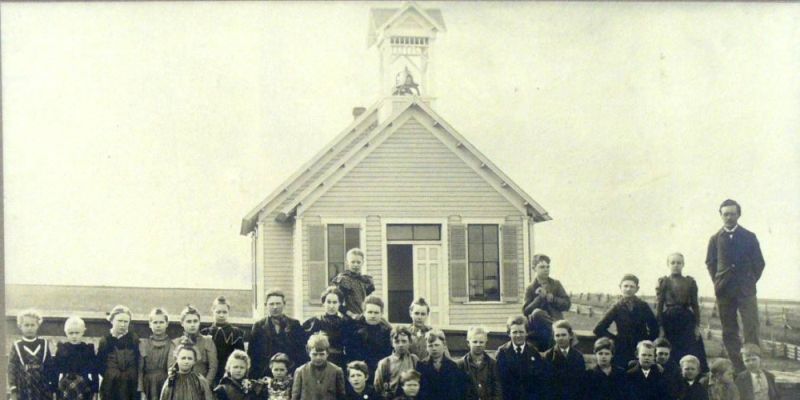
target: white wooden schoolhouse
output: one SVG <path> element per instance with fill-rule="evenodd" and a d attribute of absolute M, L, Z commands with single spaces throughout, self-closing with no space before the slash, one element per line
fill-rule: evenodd
<path fill-rule="evenodd" d="M 303 166 L 244 217 L 240 234 L 252 237 L 255 312 L 262 316 L 265 289 L 280 288 L 287 294 L 287 314 L 302 320 L 322 312 L 319 295 L 337 273 L 345 269 L 345 252 L 357 246 L 367 253 L 362 272 L 374 276 L 377 293 L 387 305 L 385 316 L 392 322 L 409 322 L 408 307 L 414 297 L 424 297 L 431 305 L 430 325 L 461 328 L 477 323 L 502 326 L 508 316 L 520 314 L 525 284 L 531 280 L 529 267 L 534 242 L 533 225 L 551 219 L 543 208 L 433 110 L 433 52 L 436 35 L 446 31 L 441 12 L 408 1 L 399 8 L 370 10 L 368 43 L 379 51 L 382 98 L 371 107 L 354 109 L 354 120 Z"/>

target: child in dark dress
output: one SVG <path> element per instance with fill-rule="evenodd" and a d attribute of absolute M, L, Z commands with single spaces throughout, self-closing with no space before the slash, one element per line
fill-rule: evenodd
<path fill-rule="evenodd" d="M 383 397 L 376 392 L 373 387 L 368 384 L 369 373 L 368 366 L 362 361 L 352 361 L 347 366 L 347 380 L 345 400 L 383 400 Z"/>
<path fill-rule="evenodd" d="M 234 350 L 229 356 L 223 369 L 225 371 L 218 385 L 214 388 L 213 393 L 217 400 L 257 400 L 266 398 L 265 388 L 262 382 L 251 381 L 246 378 L 250 365 L 250 359 L 246 352 L 239 350 Z"/>
<path fill-rule="evenodd" d="M 616 352 L 613 363 L 621 368 L 627 368 L 629 361 L 634 359 L 637 343 L 644 340 L 655 340 L 659 333 L 657 320 L 649 305 L 635 296 L 639 289 L 639 280 L 635 275 L 627 274 L 621 279 L 620 287 L 622 294 L 622 298 L 608 310 L 604 316 L 595 326 L 594 333 L 597 337 L 608 337 L 615 341 Z M 617 335 L 613 334 L 608 330 L 612 323 L 616 325 Z"/>
<path fill-rule="evenodd" d="M 17 315 L 17 325 L 22 334 L 22 339 L 14 341 L 8 359 L 8 373 L 10 397 L 13 400 L 52 400 L 52 386 L 53 382 L 52 369 L 52 358 L 48 341 L 38 337 L 37 333 L 42 321 L 42 316 L 35 310 L 26 310 Z"/>
<path fill-rule="evenodd" d="M 292 398 L 293 379 L 289 373 L 292 368 L 292 362 L 286 354 L 280 353 L 275 353 L 269 361 L 269 366 L 272 377 L 261 378 L 266 385 L 269 400 L 288 400 Z"/>
<path fill-rule="evenodd" d="M 205 376 L 193 371 L 198 353 L 193 343 L 188 338 L 182 338 L 175 352 L 175 365 L 170 368 L 169 376 L 162 389 L 160 400 L 213 400 L 213 396 Z"/>
<path fill-rule="evenodd" d="M 583 356 L 584 355 L 572 346 L 576 341 L 572 328 L 568 321 L 564 320 L 559 320 L 554 323 L 552 328 L 555 342 L 555 346 L 548 350 L 544 356 L 545 360 L 549 361 L 553 367 L 553 391 L 558 399 L 565 400 L 581 400 L 583 396 L 585 373 L 585 362 Z"/>
<path fill-rule="evenodd" d="M 154 308 L 149 315 L 149 326 L 152 332 L 151 336 L 148 338 L 141 339 L 140 344 L 139 390 L 142 394 L 142 400 L 158 400 L 164 383 L 167 379 L 167 371 L 169 367 L 169 360 L 175 349 L 175 345 L 167 335 L 166 331 L 168 326 L 168 315 L 164 309 L 160 308 Z"/>
<path fill-rule="evenodd" d="M 370 376 L 374 376 L 377 365 L 380 360 L 390 355 L 392 351 L 391 336 L 391 326 L 382 318 L 384 306 L 383 302 L 379 297 L 370 295 L 366 298 L 363 305 L 364 315 L 352 322 L 350 332 L 344 337 L 347 360 L 353 361 L 358 360 L 366 362 L 369 368 Z"/>
<path fill-rule="evenodd" d="M 362 307 L 363 302 L 375 289 L 372 277 L 361 273 L 365 255 L 361 249 L 357 248 L 352 248 L 346 254 L 347 270 L 339 274 L 332 279 L 331 283 L 337 287 L 344 295 L 344 303 L 341 307 L 341 312 L 353 319 L 358 319 L 364 311 Z"/>
<path fill-rule="evenodd" d="M 86 328 L 85 323 L 80 317 L 68 317 L 65 323 L 64 330 L 67 337 L 67 342 L 57 344 L 57 353 L 54 358 L 54 377 L 61 376 L 56 388 L 57 398 L 65 400 L 90 400 L 98 390 L 98 380 L 96 355 L 94 344 L 82 342 Z"/>
<path fill-rule="evenodd" d="M 600 338 L 595 341 L 594 350 L 596 366 L 587 372 L 586 387 L 584 394 L 584 400 L 625 400 L 627 392 L 626 387 L 626 383 L 625 370 L 616 366 L 611 363 L 614 351 L 614 345 L 612 340 L 608 338 Z"/>
<path fill-rule="evenodd" d="M 98 359 L 99 371 L 102 376 L 99 392 L 101 400 L 138 400 L 140 396 L 137 391 L 140 353 L 139 352 L 139 341 L 133 332 L 129 331 L 131 319 L 131 311 L 126 306 L 118 305 L 111 310 L 108 319 L 112 325 L 110 332 L 100 340 L 98 347 Z"/>
<path fill-rule="evenodd" d="M 228 318 L 231 306 L 224 296 L 219 296 L 213 301 L 211 309 L 214 320 L 212 325 L 201 330 L 199 334 L 211 337 L 216 349 L 217 361 L 217 367 L 214 379 L 211 383 L 212 387 L 216 385 L 224 375 L 228 357 L 236 350 L 244 350 L 244 334 L 242 330 L 228 323 Z"/>
<path fill-rule="evenodd" d="M 343 335 L 348 318 L 342 314 L 339 310 L 344 298 L 342 292 L 333 285 L 324 290 L 321 295 L 321 301 L 325 311 L 323 315 L 312 317 L 305 321 L 302 326 L 308 338 L 316 332 L 324 332 L 328 337 L 330 344 L 328 360 L 341 368 L 345 369 L 344 354 Z"/>

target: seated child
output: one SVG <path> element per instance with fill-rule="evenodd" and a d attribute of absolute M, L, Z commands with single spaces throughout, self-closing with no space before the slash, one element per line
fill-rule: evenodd
<path fill-rule="evenodd" d="M 313 317 L 305 321 L 302 326 L 307 336 L 311 335 L 318 332 L 324 332 L 328 337 L 330 345 L 328 360 L 341 368 L 345 368 L 344 361 L 344 354 L 343 335 L 345 328 L 345 324 L 349 322 L 349 317 L 344 316 L 340 311 L 340 307 L 344 300 L 342 292 L 334 286 L 330 286 L 322 292 L 321 299 L 324 309 L 323 315 Z"/>
<path fill-rule="evenodd" d="M 272 376 L 263 378 L 263 381 L 266 383 L 268 395 L 269 400 L 287 400 L 291 399 L 293 380 L 289 373 L 293 366 L 291 361 L 287 355 L 283 353 L 276 353 L 269 359 L 269 367 Z"/>
<path fill-rule="evenodd" d="M 582 399 L 583 395 L 585 372 L 585 363 L 583 354 L 572 346 L 576 341 L 572 328 L 569 322 L 565 320 L 558 320 L 553 325 L 553 330 L 555 346 L 545 352 L 544 358 L 551 363 L 553 370 L 552 388 L 556 398 L 564 400 L 578 400 Z"/>
<path fill-rule="evenodd" d="M 369 376 L 369 371 L 366 363 L 359 361 L 352 361 L 347 366 L 348 384 L 346 390 L 345 400 L 379 400 L 384 399 L 374 389 L 373 387 L 367 384 Z"/>
<path fill-rule="evenodd" d="M 552 323 L 563 318 L 563 313 L 570 309 L 571 301 L 562 284 L 557 280 L 550 278 L 550 258 L 542 253 L 533 256 L 533 266 L 535 277 L 534 281 L 527 287 L 523 307 L 523 313 L 528 319 L 528 340 L 541 350 L 545 350 L 553 346 Z"/>
<path fill-rule="evenodd" d="M 700 309 L 698 301 L 698 285 L 692 277 L 682 275 L 684 264 L 684 256 L 680 253 L 673 253 L 667 257 L 667 263 L 670 269 L 670 275 L 659 278 L 656 294 L 656 316 L 665 337 L 672 345 L 671 351 L 674 360 L 679 360 L 689 353 L 695 356 L 701 361 L 701 372 L 708 371 L 705 350 L 700 329 Z"/>
<path fill-rule="evenodd" d="M 64 330 L 68 341 L 58 344 L 56 354 L 54 358 L 54 378 L 61 377 L 57 383 L 57 398 L 66 400 L 81 399 L 89 400 L 97 393 L 99 378 L 97 371 L 95 348 L 92 343 L 86 343 L 82 341 L 86 328 L 85 323 L 81 318 L 74 316 L 67 319 L 64 326 Z"/>
<path fill-rule="evenodd" d="M 394 398 L 394 400 L 414 400 L 418 399 L 420 388 L 421 377 L 420 373 L 414 370 L 404 371 L 400 376 L 401 389 L 402 393 Z"/>
<path fill-rule="evenodd" d="M 410 352 L 416 355 L 420 360 L 424 359 L 428 356 L 427 352 L 427 348 L 425 340 L 425 334 L 433 328 L 425 324 L 430 313 L 430 307 L 424 298 L 420 297 L 415 300 L 409 307 L 409 311 L 412 321 L 410 328 L 412 335 L 412 342 L 410 346 Z"/>
<path fill-rule="evenodd" d="M 175 345 L 169 338 L 166 332 L 168 325 L 168 316 L 165 310 L 161 308 L 154 308 L 149 315 L 149 324 L 152 334 L 149 338 L 141 339 L 139 347 L 140 351 L 139 386 L 138 389 L 142 394 L 142 400 L 156 400 L 160 398 L 161 390 L 167 378 L 167 371 L 170 365 L 168 361 L 175 349 Z"/>
<path fill-rule="evenodd" d="M 366 362 L 369 368 L 370 376 L 374 376 L 377 365 L 380 360 L 390 355 L 392 351 L 391 334 L 391 326 L 382 318 L 384 307 L 383 301 L 378 296 L 370 295 L 365 299 L 363 304 L 364 314 L 350 324 L 350 330 L 344 338 L 346 355 L 348 360 L 353 361 L 358 360 Z"/>
<path fill-rule="evenodd" d="M 655 366 L 655 345 L 650 341 L 641 341 L 636 348 L 637 364 L 626 372 L 626 379 L 630 398 L 641 400 L 658 400 L 669 399 L 670 397 L 665 386 L 663 375 L 659 369 Z"/>
<path fill-rule="evenodd" d="M 728 359 L 720 358 L 712 362 L 710 368 L 710 374 L 708 378 L 705 382 L 710 400 L 740 400 L 738 389 L 734 382 L 734 371 L 732 362 Z"/>
<path fill-rule="evenodd" d="M 608 337 L 614 340 L 616 351 L 614 359 L 614 364 L 622 368 L 627 368 L 629 361 L 635 358 L 637 343 L 644 340 L 652 341 L 656 339 L 659 333 L 657 321 L 649 305 L 636 296 L 639 289 L 639 280 L 635 275 L 625 274 L 620 283 L 622 298 L 610 308 L 594 328 L 594 334 L 598 337 Z M 613 322 L 616 326 L 617 334 L 612 334 L 608 329 Z"/>
<path fill-rule="evenodd" d="M 740 396 L 741 400 L 757 400 L 762 399 L 777 400 L 779 397 L 775 383 L 775 378 L 773 374 L 765 370 L 761 366 L 761 351 L 758 345 L 750 343 L 745 343 L 741 351 L 742 358 L 746 368 L 746 370 L 740 373 L 735 380 Z"/>
<path fill-rule="evenodd" d="M 700 381 L 700 361 L 694 355 L 687 355 L 680 359 L 681 379 L 678 394 L 675 398 L 681 400 L 708 400 L 708 394 L 704 385 Z"/>
<path fill-rule="evenodd" d="M 199 310 L 189 304 L 181 313 L 181 322 L 184 332 L 182 336 L 173 340 L 176 349 L 180 342 L 183 342 L 185 338 L 191 342 L 196 353 L 196 359 L 194 365 L 194 371 L 204 376 L 209 383 L 213 382 L 216 376 L 218 364 L 216 347 L 211 337 L 201 334 L 199 329 L 201 320 Z M 170 359 L 171 366 L 175 359 Z"/>
<path fill-rule="evenodd" d="M 160 400 L 214 400 L 207 379 L 202 375 L 193 371 L 197 358 L 197 351 L 191 341 L 184 337 L 176 349 L 175 354 L 176 364 L 170 368 L 168 378 L 162 389 Z"/>
<path fill-rule="evenodd" d="M 217 400 L 255 400 L 263 398 L 264 386 L 258 382 L 254 382 L 246 379 L 248 371 L 250 367 L 250 357 L 242 350 L 234 350 L 229 356 L 226 362 L 223 377 L 213 391 Z"/>
<path fill-rule="evenodd" d="M 608 338 L 598 338 L 594 344 L 594 350 L 596 365 L 587 372 L 585 396 L 585 400 L 625 400 L 627 393 L 625 371 L 611 363 L 614 351 L 614 345 L 612 340 Z"/>
<path fill-rule="evenodd" d="M 343 294 L 344 298 L 344 303 L 341 307 L 342 313 L 347 315 L 352 319 L 358 319 L 363 312 L 362 305 L 366 297 L 372 293 L 375 289 L 372 276 L 361 274 L 361 269 L 364 262 L 364 253 L 361 249 L 353 248 L 346 253 L 347 270 L 340 273 L 332 279 L 331 283 L 337 287 Z"/>
<path fill-rule="evenodd" d="M 308 338 L 307 347 L 311 361 L 299 367 L 295 372 L 292 393 L 292 400 L 310 399 L 319 400 L 337 400 L 345 397 L 345 388 L 343 371 L 337 366 L 327 361 L 327 351 L 329 347 L 327 336 L 321 331 Z"/>
<path fill-rule="evenodd" d="M 681 370 L 680 365 L 672 360 L 672 348 L 671 343 L 664 337 L 656 339 L 653 343 L 656 348 L 656 364 L 661 367 L 661 371 L 664 377 L 664 382 L 668 391 L 672 397 L 678 397 L 682 385 Z"/>
<path fill-rule="evenodd" d="M 135 334 L 129 330 L 132 315 L 130 310 L 127 306 L 117 305 L 110 312 L 108 318 L 112 326 L 110 333 L 100 339 L 97 356 L 100 374 L 102 375 L 99 391 L 101 399 L 128 400 L 138 400 L 142 396 L 137 392 L 140 360 L 139 341 Z"/>
<path fill-rule="evenodd" d="M 12 400 L 52 400 L 52 373 L 51 354 L 48 341 L 37 336 L 38 330 L 42 321 L 41 315 L 36 310 L 24 310 L 17 315 L 17 325 L 22 334 L 22 338 L 13 342 L 8 360 L 8 384 Z"/>
<path fill-rule="evenodd" d="M 417 356 L 409 352 L 409 347 L 412 334 L 408 328 L 404 326 L 395 326 L 391 332 L 391 336 L 393 353 L 379 361 L 376 371 L 374 381 L 374 388 L 385 398 L 392 398 L 397 394 L 399 387 L 399 377 L 401 372 L 415 369 L 418 361 Z"/>
<path fill-rule="evenodd" d="M 500 399 L 502 395 L 500 387 L 500 378 L 498 374 L 496 362 L 485 352 L 488 339 L 488 330 L 483 327 L 470 327 L 467 332 L 467 342 L 469 349 L 468 353 L 460 359 L 456 360 L 456 364 L 464 373 L 470 377 L 470 382 L 473 386 L 473 390 L 477 395 L 477 400 L 491 400 Z"/>
<path fill-rule="evenodd" d="M 244 350 L 244 334 L 242 330 L 228 323 L 228 317 L 230 312 L 231 306 L 224 296 L 219 296 L 212 302 L 211 312 L 214 317 L 214 321 L 212 325 L 201 330 L 200 334 L 211 338 L 215 346 L 217 358 L 217 363 L 216 374 L 212 386 L 216 385 L 222 377 L 224 373 L 228 358 L 234 350 Z"/>

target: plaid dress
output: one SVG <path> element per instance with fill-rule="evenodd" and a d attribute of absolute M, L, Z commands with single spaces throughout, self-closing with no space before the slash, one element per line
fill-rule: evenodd
<path fill-rule="evenodd" d="M 54 375 L 59 377 L 56 389 L 57 399 L 72 400 L 89 400 L 93 394 L 98 392 L 98 382 L 97 363 L 94 345 L 86 343 L 73 344 L 69 343 L 58 343 L 54 360 L 55 368 Z"/>
<path fill-rule="evenodd" d="M 51 388 L 53 380 L 52 371 L 52 358 L 47 339 L 37 338 L 32 340 L 21 339 L 14 342 L 9 355 L 9 367 L 8 371 L 9 387 L 12 392 L 16 392 L 18 400 L 52 400 L 52 394 Z"/>

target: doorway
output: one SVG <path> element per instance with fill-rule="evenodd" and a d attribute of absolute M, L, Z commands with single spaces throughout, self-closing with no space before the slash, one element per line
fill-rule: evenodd
<path fill-rule="evenodd" d="M 413 245 L 409 244 L 390 244 L 387 246 L 388 274 L 388 299 L 387 303 L 388 313 L 388 320 L 392 323 L 411 323 L 411 319 L 408 311 L 408 307 L 414 299 L 414 290 Z"/>

